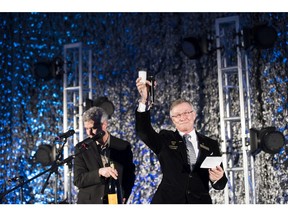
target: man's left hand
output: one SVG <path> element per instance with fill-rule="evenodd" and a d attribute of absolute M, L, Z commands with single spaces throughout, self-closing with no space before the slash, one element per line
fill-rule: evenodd
<path fill-rule="evenodd" d="M 209 179 L 213 182 L 217 181 L 223 177 L 224 173 L 224 171 L 221 166 L 216 166 L 216 168 L 209 169 Z"/>

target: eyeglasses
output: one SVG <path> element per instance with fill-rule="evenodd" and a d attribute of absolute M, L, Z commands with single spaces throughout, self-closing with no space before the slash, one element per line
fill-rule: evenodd
<path fill-rule="evenodd" d="M 194 111 L 188 111 L 172 116 L 170 116 L 177 119 L 181 118 L 182 115 L 186 117 Z"/>

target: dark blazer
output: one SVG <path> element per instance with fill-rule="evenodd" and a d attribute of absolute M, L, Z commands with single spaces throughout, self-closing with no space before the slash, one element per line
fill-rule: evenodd
<path fill-rule="evenodd" d="M 97 147 L 97 145 L 94 141 L 90 146 L 88 150 L 85 151 L 78 156 L 75 157 L 74 162 L 74 185 L 79 188 L 77 204 L 103 204 L 103 197 L 105 193 L 105 182 L 107 182 L 104 177 L 100 177 L 98 172 L 100 168 L 104 167 L 101 158 L 100 154 Z M 115 167 L 118 172 L 118 178 L 122 188 L 123 192 L 122 193 L 127 202 L 133 187 L 135 179 L 135 166 L 133 162 L 133 155 L 131 149 L 131 144 L 128 142 L 111 135 L 110 138 L 110 160 L 114 161 Z M 79 153 L 79 149 L 75 148 L 75 154 Z"/>
<path fill-rule="evenodd" d="M 208 169 L 199 168 L 206 157 L 212 155 L 217 156 L 221 155 L 218 142 L 196 132 L 198 140 L 199 154 L 195 165 L 192 171 L 190 170 L 190 166 L 188 165 L 186 147 L 184 141 L 178 131 L 162 130 L 158 133 L 152 128 L 150 120 L 150 111 L 141 113 L 136 111 L 136 131 L 137 135 L 157 156 L 159 160 L 163 177 L 161 182 L 152 200 L 151 204 L 211 204 L 212 202 L 209 192 L 209 176 Z M 227 182 L 226 174 L 212 186 L 214 189 L 219 190 L 224 189 Z"/>

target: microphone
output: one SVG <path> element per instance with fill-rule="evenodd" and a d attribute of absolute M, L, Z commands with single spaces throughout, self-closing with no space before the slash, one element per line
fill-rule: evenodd
<path fill-rule="evenodd" d="M 10 178 L 9 177 L 8 182 L 16 182 L 23 179 L 25 177 L 21 176 L 17 176 L 17 177 Z"/>
<path fill-rule="evenodd" d="M 155 92 L 154 87 L 155 81 L 154 76 L 149 76 L 149 80 L 151 83 L 151 85 L 149 89 L 150 97 L 150 99 L 151 107 L 154 103 L 154 94 Z"/>
<path fill-rule="evenodd" d="M 64 139 L 65 137 L 65 139 L 73 135 L 75 132 L 74 130 L 70 130 L 66 132 L 58 135 L 55 139 L 57 140 Z"/>
<path fill-rule="evenodd" d="M 97 140 L 101 139 L 105 134 L 105 132 L 101 130 L 102 131 L 100 131 L 95 135 L 91 138 L 89 137 L 85 139 L 77 144 L 76 143 L 76 147 L 79 149 L 83 149 L 82 148 L 88 149 L 90 144 L 93 142 L 95 142 Z"/>

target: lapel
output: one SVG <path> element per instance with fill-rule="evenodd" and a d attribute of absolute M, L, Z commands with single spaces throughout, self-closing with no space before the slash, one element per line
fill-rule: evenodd
<path fill-rule="evenodd" d="M 115 153 L 116 155 L 115 150 L 115 145 L 119 144 L 115 141 L 115 137 L 110 134 L 110 147 L 109 148 L 111 161 L 112 159 L 115 163 L 114 159 L 115 161 Z"/>
<path fill-rule="evenodd" d="M 174 133 L 173 140 L 171 140 L 168 147 L 177 151 L 179 151 L 182 160 L 185 164 L 187 163 L 188 165 L 186 146 L 181 136 L 177 130 Z M 196 133 L 198 144 L 199 153 L 198 155 L 196 164 L 202 163 L 205 158 L 206 157 L 210 155 L 213 151 L 213 150 L 205 138 L 202 136 L 196 131 Z"/>
<path fill-rule="evenodd" d="M 101 159 L 100 153 L 99 152 L 98 147 L 95 141 L 93 144 L 94 145 L 89 146 L 93 148 L 89 149 L 91 150 L 91 158 L 94 158 L 98 164 L 100 166 L 98 167 L 103 167 L 103 163 Z"/>
<path fill-rule="evenodd" d="M 199 154 L 197 159 L 197 163 L 198 161 L 202 163 L 205 158 L 213 153 L 213 149 L 212 151 L 211 147 L 207 141 L 203 136 L 199 135 L 200 134 L 196 132 L 197 136 L 198 144 Z"/>
<path fill-rule="evenodd" d="M 176 147 L 177 145 L 177 149 L 180 153 L 182 160 L 185 164 L 187 163 L 188 165 L 187 154 L 186 145 L 183 140 L 181 136 L 177 130 L 176 132 L 175 130 L 174 135 L 175 140 L 172 140 L 169 147 L 174 144 Z"/>

